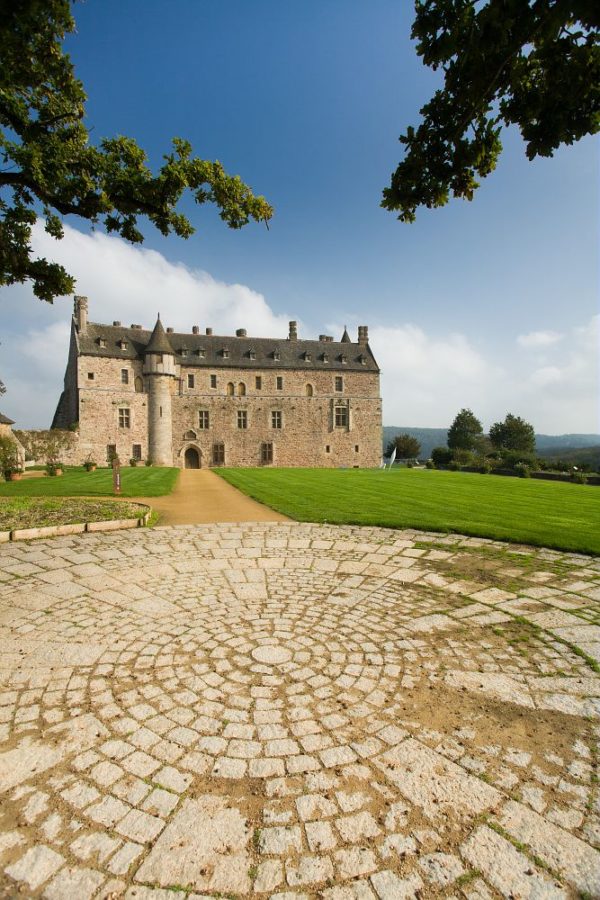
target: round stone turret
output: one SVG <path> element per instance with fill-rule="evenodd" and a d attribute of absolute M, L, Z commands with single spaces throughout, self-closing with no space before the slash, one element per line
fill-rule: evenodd
<path fill-rule="evenodd" d="M 176 373 L 174 352 L 159 316 L 149 341 L 145 349 L 143 371 L 148 381 L 148 455 L 151 462 L 158 466 L 173 466 L 172 435 L 172 411 L 171 396 Z"/>

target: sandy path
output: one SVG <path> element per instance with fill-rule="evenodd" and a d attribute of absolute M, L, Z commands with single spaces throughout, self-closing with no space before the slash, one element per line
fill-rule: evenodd
<path fill-rule="evenodd" d="M 287 517 L 248 497 L 216 475 L 208 469 L 182 469 L 175 488 L 171 494 L 159 497 L 133 498 L 136 501 L 149 504 L 160 516 L 159 525 L 173 525 L 211 523 L 228 523 L 270 521 L 290 521 Z"/>

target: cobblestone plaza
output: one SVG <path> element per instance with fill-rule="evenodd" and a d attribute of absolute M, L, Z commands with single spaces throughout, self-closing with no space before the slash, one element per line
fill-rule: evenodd
<path fill-rule="evenodd" d="M 596 769 L 600 683 L 592 662 L 600 660 L 600 562 L 594 558 L 453 535 L 284 522 L 147 529 L 104 535 L 84 535 L 0 546 L 0 897 L 43 897 L 49 900 L 170 900 L 173 896 L 337 900 L 395 900 L 399 898 L 600 897 L 600 809 Z"/>

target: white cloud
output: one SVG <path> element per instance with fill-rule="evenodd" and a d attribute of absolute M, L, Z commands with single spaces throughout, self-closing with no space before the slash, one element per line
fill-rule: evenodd
<path fill-rule="evenodd" d="M 562 371 L 556 366 L 545 366 L 537 369 L 532 373 L 531 378 L 532 384 L 541 387 L 559 382 L 562 377 Z"/>
<path fill-rule="evenodd" d="M 230 334 L 243 327 L 256 336 L 286 336 L 288 316 L 275 314 L 261 294 L 242 284 L 228 284 L 217 280 L 204 270 L 192 270 L 180 264 L 170 262 L 160 253 L 131 245 L 119 238 L 100 233 L 84 234 L 66 225 L 64 240 L 56 242 L 38 225 L 34 228 L 33 245 L 35 254 L 59 261 L 77 280 L 77 293 L 89 296 L 90 321 L 109 322 L 119 319 L 124 324 L 137 323 L 152 329 L 159 311 L 165 325 L 181 331 L 190 331 L 193 324 L 213 327 L 215 333 Z M 1 309 L 4 323 L 0 353 L 2 373 L 8 392 L 2 399 L 2 409 L 22 427 L 48 426 L 61 392 L 67 356 L 72 298 L 61 298 L 51 306 L 36 300 L 29 285 L 18 285 L 3 290 Z"/>
<path fill-rule="evenodd" d="M 528 348 L 543 348 L 555 344 L 563 339 L 564 335 L 558 332 L 547 330 L 543 330 L 517 336 L 517 342 L 521 347 Z"/>

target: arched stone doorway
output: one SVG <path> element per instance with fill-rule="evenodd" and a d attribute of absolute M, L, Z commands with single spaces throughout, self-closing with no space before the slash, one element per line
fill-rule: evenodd
<path fill-rule="evenodd" d="M 187 469 L 199 469 L 201 466 L 201 458 L 198 449 L 194 447 L 189 447 L 185 450 L 184 459 L 184 467 Z"/>

